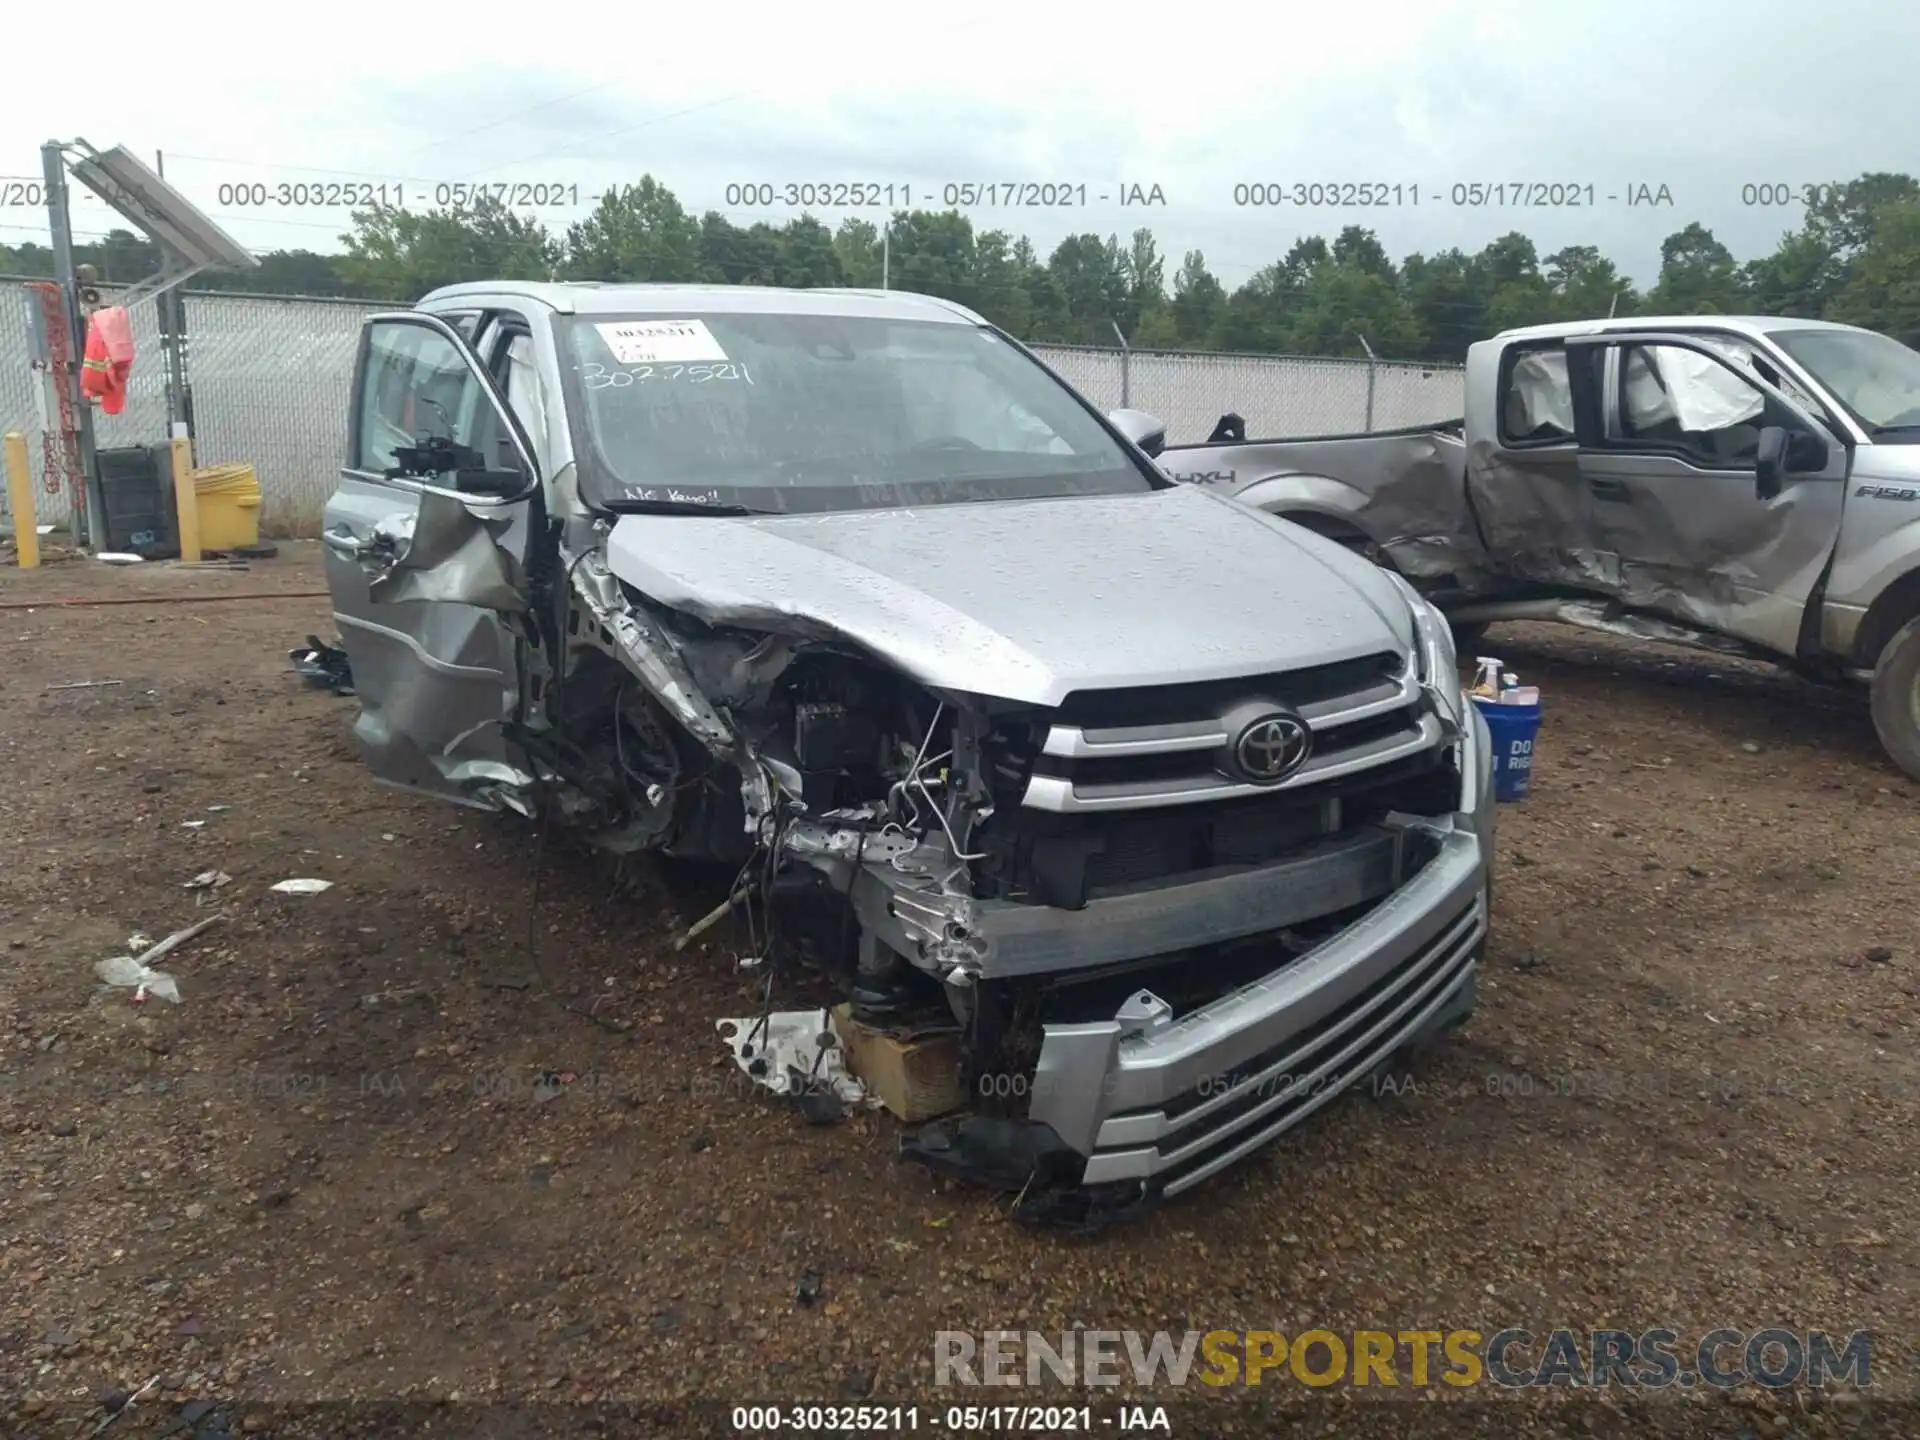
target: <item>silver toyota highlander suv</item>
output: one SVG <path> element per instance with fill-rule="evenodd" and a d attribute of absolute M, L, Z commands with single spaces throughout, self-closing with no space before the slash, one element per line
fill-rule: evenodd
<path fill-rule="evenodd" d="M 814 964 L 870 1023 L 958 1030 L 974 1112 L 902 1141 L 911 1159 L 1020 1192 L 1024 1213 L 1090 1219 L 1126 1212 L 1202 1181 L 1469 1012 L 1487 924 L 1492 824 L 1487 731 L 1462 689 L 1446 621 L 1395 575 L 1295 525 L 1170 480 L 1151 459 L 1165 437 L 1138 411 L 1104 417 L 1021 345 L 959 305 L 901 292 L 498 282 L 452 286 L 366 324 L 352 403 L 348 462 L 325 514 L 328 579 L 360 706 L 355 732 L 379 781 L 568 828 L 591 847 L 716 861 L 741 876 L 734 894 L 781 917 L 775 958 Z"/>

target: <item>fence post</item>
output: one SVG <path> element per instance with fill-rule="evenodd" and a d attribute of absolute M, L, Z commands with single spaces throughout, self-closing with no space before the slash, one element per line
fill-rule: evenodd
<path fill-rule="evenodd" d="M 1126 336 L 1116 321 L 1109 321 L 1120 344 L 1122 353 L 1121 368 L 1122 389 L 1121 408 L 1130 408 L 1130 347 Z"/>
<path fill-rule="evenodd" d="M 22 432 L 8 431 L 4 438 L 6 480 L 13 518 L 18 566 L 23 569 L 39 567 L 40 562 L 36 511 L 33 497 L 26 439 Z"/>
<path fill-rule="evenodd" d="M 1373 429 L 1376 375 L 1376 356 L 1365 336 L 1355 332 L 1367 355 L 1367 374 L 1364 430 L 1370 433 Z"/>
<path fill-rule="evenodd" d="M 178 523 L 180 555 L 182 563 L 198 563 L 201 559 L 197 504 L 197 492 L 192 472 L 191 442 L 182 436 L 177 436 L 171 440 L 171 457 Z"/>

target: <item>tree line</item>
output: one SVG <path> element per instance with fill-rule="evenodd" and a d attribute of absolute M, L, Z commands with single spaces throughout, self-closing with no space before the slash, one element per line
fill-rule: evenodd
<path fill-rule="evenodd" d="M 1286 254 L 1231 290 L 1212 273 L 1201 250 L 1188 251 L 1172 272 L 1149 228 L 1128 237 L 1071 234 L 1043 258 L 1029 240 L 1000 229 L 979 229 L 959 210 L 893 213 L 884 258 L 880 225 L 856 216 L 831 229 L 809 214 L 778 224 L 737 225 L 715 210 L 696 217 L 653 177 L 606 192 L 591 212 L 559 233 L 490 197 L 422 212 L 384 207 L 355 211 L 338 253 L 266 251 L 256 272 L 200 275 L 188 290 L 355 297 L 406 303 L 443 284 L 489 278 L 879 287 L 919 291 L 955 300 L 1032 343 L 1113 345 L 1116 324 L 1134 347 L 1348 356 L 1459 361 L 1472 341 L 1512 326 L 1614 315 L 1753 312 L 1838 320 L 1878 329 L 1920 347 L 1920 180 L 1879 171 L 1820 190 L 1772 252 L 1740 263 L 1708 227 L 1692 222 L 1661 242 L 1659 279 L 1643 293 L 1595 246 L 1573 245 L 1543 256 L 1528 236 L 1511 231 L 1472 254 L 1456 248 L 1392 260 L 1373 231 L 1358 225 L 1296 241 Z M 137 281 L 158 268 L 152 246 L 129 231 L 75 247 L 105 282 Z M 51 253 L 43 246 L 0 247 L 0 274 L 51 275 Z"/>

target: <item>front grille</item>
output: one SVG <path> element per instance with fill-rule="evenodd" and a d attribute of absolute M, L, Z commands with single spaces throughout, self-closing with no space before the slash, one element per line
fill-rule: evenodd
<path fill-rule="evenodd" d="M 1076 692 L 1046 720 L 1023 755 L 996 753 L 993 767 L 1011 793 L 979 835 L 995 858 L 980 875 L 985 894 L 1075 909 L 1104 892 L 1199 876 L 1211 870 L 1267 864 L 1313 842 L 1377 822 L 1391 811 L 1435 816 L 1458 808 L 1459 775 L 1424 699 L 1410 658 L 1384 653 L 1295 672 L 1165 688 Z M 1227 754 L 1245 717 L 1273 707 L 1291 707 L 1313 731 L 1313 751 L 1297 773 L 1277 785 L 1255 785 L 1231 774 Z"/>
<path fill-rule="evenodd" d="M 1426 709 L 1413 657 L 1382 653 L 1300 671 L 1162 688 L 1076 692 L 1053 714 L 1027 770 L 1021 801 L 1023 808 L 1063 814 L 1134 811 L 1309 789 L 1329 780 L 1384 766 L 1433 747 L 1439 739 L 1438 721 Z M 1312 736 L 1311 753 L 1295 772 L 1278 783 L 1259 783 L 1235 771 L 1233 753 L 1243 726 L 1274 710 L 1291 710 L 1306 722 Z"/>
<path fill-rule="evenodd" d="M 1297 709 L 1364 695 L 1390 694 L 1402 667 L 1402 658 L 1391 652 L 1381 652 L 1356 659 L 1292 671 L 1189 684 L 1078 691 L 1068 695 L 1054 716 L 1058 724 L 1096 730 L 1171 724 L 1219 715 L 1252 696 Z"/>

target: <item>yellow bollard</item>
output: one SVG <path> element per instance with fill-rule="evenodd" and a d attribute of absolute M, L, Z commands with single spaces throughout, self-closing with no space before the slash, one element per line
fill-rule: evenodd
<path fill-rule="evenodd" d="M 36 515 L 32 490 L 26 438 L 22 432 L 7 432 L 4 438 L 5 464 L 8 491 L 14 523 L 18 565 L 22 568 L 38 568 L 40 561 Z"/>
<path fill-rule="evenodd" d="M 182 563 L 197 563 L 201 560 L 196 488 L 192 473 L 192 459 L 190 441 L 182 436 L 171 441 L 173 477 L 177 511 L 181 559 Z"/>

